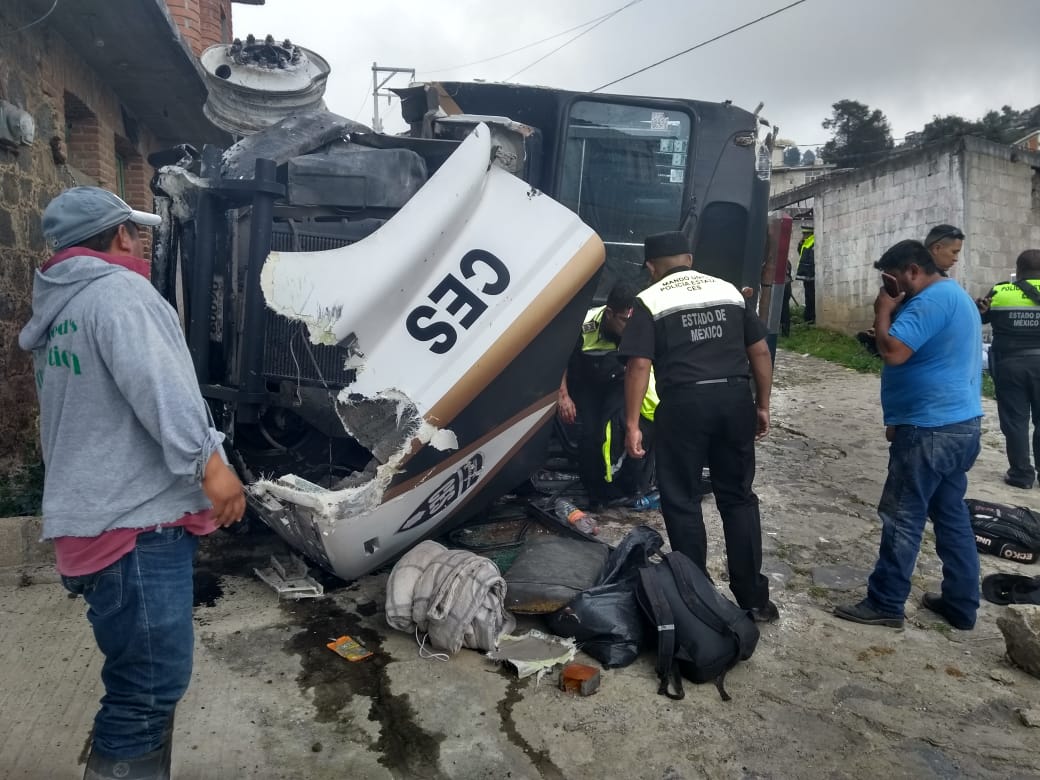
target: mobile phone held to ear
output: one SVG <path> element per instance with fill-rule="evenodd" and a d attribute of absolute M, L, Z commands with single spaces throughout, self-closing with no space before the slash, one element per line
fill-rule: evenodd
<path fill-rule="evenodd" d="M 883 272 L 881 275 L 883 287 L 887 295 L 894 298 L 899 296 L 901 291 L 897 279 L 892 275 Z"/>

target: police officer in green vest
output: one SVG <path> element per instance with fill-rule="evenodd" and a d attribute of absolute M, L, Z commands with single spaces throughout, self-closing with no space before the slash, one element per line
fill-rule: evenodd
<path fill-rule="evenodd" d="M 814 256 L 815 238 L 812 226 L 802 225 L 803 238 L 799 246 L 799 260 L 796 272 L 796 279 L 803 281 L 804 299 L 804 322 L 808 324 L 815 324 L 815 263 Z"/>
<path fill-rule="evenodd" d="M 589 310 L 578 341 L 560 386 L 557 411 L 561 421 L 567 424 L 579 423 L 579 473 L 593 508 L 614 502 L 631 500 L 649 491 L 652 484 L 654 466 L 652 457 L 643 460 L 626 458 L 624 446 L 624 363 L 619 359 L 617 351 L 621 335 L 632 314 L 636 288 L 620 281 L 610 291 L 606 305 Z M 652 425 L 658 399 L 652 381 L 638 412 L 639 423 L 649 443 L 652 437 Z"/>
<path fill-rule="evenodd" d="M 693 270 L 689 241 L 681 231 L 650 235 L 645 241 L 645 259 L 653 283 L 640 294 L 622 338 L 619 353 L 628 360 L 624 391 L 629 420 L 645 395 L 651 363 L 656 374 L 660 401 L 655 418 L 658 483 L 663 514 L 671 546 L 706 571 L 707 543 L 697 486 L 703 465 L 710 466 L 712 488 L 724 527 L 731 589 L 739 605 L 750 611 L 757 621 L 773 621 L 779 616 L 776 606 L 770 601 L 768 579 L 761 574 L 761 536 L 758 500 L 752 489 L 755 472 L 755 442 L 768 433 L 772 368 L 765 327 L 742 292 L 726 281 Z M 642 457 L 644 448 L 639 427 L 628 424 L 625 447 L 631 457 Z"/>
<path fill-rule="evenodd" d="M 983 322 L 992 325 L 992 343 L 989 355 L 990 371 L 994 381 L 1000 426 L 1005 438 L 1009 469 L 1003 481 L 1014 487 L 1028 489 L 1033 486 L 1036 475 L 1035 468 L 1040 468 L 1040 430 L 1037 426 L 1040 413 L 1040 249 L 1023 251 L 1017 258 L 1015 281 L 996 284 L 985 298 L 977 300 Z M 1030 448 L 1030 419 L 1034 424 Z"/>

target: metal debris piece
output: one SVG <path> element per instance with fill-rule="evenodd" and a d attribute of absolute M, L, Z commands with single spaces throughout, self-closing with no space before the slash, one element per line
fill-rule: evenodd
<path fill-rule="evenodd" d="M 567 663 L 573 659 L 576 653 L 576 647 L 573 639 L 566 639 L 536 630 L 532 630 L 522 635 L 505 634 L 499 637 L 499 647 L 486 654 L 489 659 L 509 664 L 517 670 L 518 678 L 522 679 L 536 673 L 540 676 L 558 664 Z"/>
<path fill-rule="evenodd" d="M 324 593 L 323 586 L 308 575 L 308 568 L 304 560 L 294 555 L 288 555 L 288 562 L 284 564 L 273 554 L 270 559 L 271 567 L 263 569 L 254 569 L 255 574 L 264 582 L 276 590 L 280 597 L 295 599 L 321 597 Z"/>

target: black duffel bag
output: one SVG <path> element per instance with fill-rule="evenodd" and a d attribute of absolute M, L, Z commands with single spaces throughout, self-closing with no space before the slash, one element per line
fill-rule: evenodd
<path fill-rule="evenodd" d="M 642 614 L 636 599 L 636 592 L 639 569 L 647 565 L 650 556 L 660 551 L 663 541 L 659 533 L 648 526 L 642 525 L 631 530 L 611 553 L 599 579 L 594 586 L 578 594 L 563 608 L 546 617 L 550 631 L 560 636 L 574 638 L 582 651 L 596 659 L 606 668 L 624 667 L 632 663 L 643 649 L 645 635 Z"/>
<path fill-rule="evenodd" d="M 978 550 L 1004 559 L 1022 563 L 1035 563 L 1040 557 L 1040 518 L 1030 509 L 1023 507 L 1015 507 L 988 501 L 965 498 Z"/>

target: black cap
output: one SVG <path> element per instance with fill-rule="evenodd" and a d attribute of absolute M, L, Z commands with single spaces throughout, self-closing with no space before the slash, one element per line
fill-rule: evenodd
<path fill-rule="evenodd" d="M 685 234 L 679 231 L 670 231 L 652 235 L 645 238 L 644 245 L 644 261 L 650 261 L 662 257 L 686 254 L 692 254 L 689 241 Z"/>

